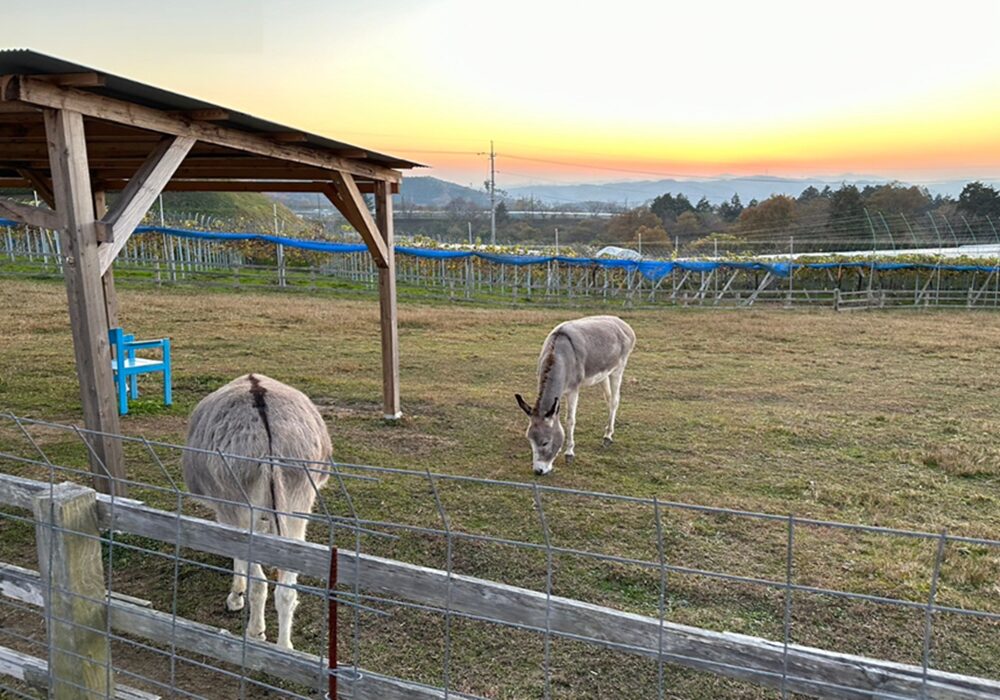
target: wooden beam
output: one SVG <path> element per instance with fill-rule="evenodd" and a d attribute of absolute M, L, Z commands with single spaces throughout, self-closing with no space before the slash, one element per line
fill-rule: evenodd
<path fill-rule="evenodd" d="M 325 182 L 286 180 L 219 180 L 211 179 L 199 180 L 181 179 L 174 177 L 164 186 L 164 191 L 203 192 L 320 192 L 329 187 L 329 183 Z M 128 180 L 118 179 L 101 179 L 99 185 L 110 191 L 122 190 L 127 184 Z"/>
<path fill-rule="evenodd" d="M 35 106 L 17 102 L 8 102 L 4 103 L 0 103 L 0 115 L 5 114 L 15 114 L 36 113 L 40 112 L 39 108 Z"/>
<path fill-rule="evenodd" d="M 104 75 L 96 72 L 79 72 L 77 73 L 47 74 L 40 74 L 32 76 L 36 79 L 56 85 L 66 87 L 87 88 L 100 87 L 104 87 L 106 82 Z"/>
<path fill-rule="evenodd" d="M 350 158 L 363 159 L 368 157 L 368 152 L 358 149 L 344 149 L 342 150 L 337 150 L 336 153 L 341 156 L 346 158 Z"/>
<path fill-rule="evenodd" d="M 61 218 L 60 240 L 77 371 L 85 426 L 94 433 L 88 437 L 93 449 L 90 460 L 97 490 L 124 495 L 126 491 L 123 480 L 125 475 L 121 440 L 113 436 L 121 433 L 110 362 L 111 358 L 103 297 L 94 205 L 87 159 L 82 114 L 66 110 L 45 110 L 45 120 L 48 133 L 56 208 Z"/>
<path fill-rule="evenodd" d="M 327 197 L 359 233 L 366 244 L 378 267 L 382 268 L 387 265 L 387 252 L 386 247 L 364 199 L 353 178 L 348 173 L 334 173 L 331 184 L 323 190 Z"/>
<path fill-rule="evenodd" d="M 109 330 L 120 326 L 119 315 L 119 307 L 115 285 L 113 268 L 108 268 L 102 275 L 102 287 L 105 307 L 106 325 Z M 99 221 L 107 214 L 106 191 L 97 188 L 94 192 L 94 202 L 95 216 Z"/>
<path fill-rule="evenodd" d="M 14 220 L 26 225 L 52 230 L 58 230 L 61 226 L 58 215 L 51 210 L 15 202 L 6 198 L 0 198 L 0 215 Z"/>
<path fill-rule="evenodd" d="M 384 418 L 388 420 L 399 420 L 402 416 L 399 383 L 399 351 L 394 247 L 394 225 L 391 193 L 385 182 L 375 182 L 376 219 L 378 231 L 385 245 L 386 265 L 378 268 L 379 284 L 380 318 L 383 388 L 383 408 Z"/>
<path fill-rule="evenodd" d="M 190 165 L 184 162 L 173 175 L 179 179 L 248 180 L 283 180 L 287 179 L 312 180 L 328 180 L 331 171 L 309 168 L 283 167 L 280 163 L 273 167 L 256 166 L 251 163 L 241 167 L 231 166 Z M 124 165 L 99 165 L 93 168 L 93 176 L 95 180 L 130 179 L 136 170 L 139 163 L 131 162 Z"/>
<path fill-rule="evenodd" d="M 109 269 L 135 228 L 140 222 L 195 143 L 191 137 L 179 136 L 172 139 L 164 139 L 151 154 L 131 179 L 116 201 L 114 208 L 101 220 L 100 225 L 110 234 L 104 239 L 110 241 L 100 249 L 100 270 L 102 275 Z"/>
<path fill-rule="evenodd" d="M 39 172 L 28 169 L 17 169 L 18 174 L 30 183 L 31 188 L 35 190 L 39 198 L 43 200 L 52 209 L 56 210 L 55 198 L 51 182 Z"/>
<path fill-rule="evenodd" d="M 318 148 L 276 143 L 262 135 L 174 116 L 156 109 L 129 102 L 52 85 L 28 76 L 9 76 L 1 98 L 5 101 L 18 101 L 49 108 L 73 110 L 89 117 L 177 136 L 186 136 L 197 140 L 263 156 L 395 183 L 402 178 L 398 170 L 344 158 Z"/>
<path fill-rule="evenodd" d="M 305 133 L 300 132 L 291 131 L 287 132 L 274 132 L 269 134 L 269 137 L 273 140 L 280 143 L 305 143 L 309 141 Z"/>
<path fill-rule="evenodd" d="M 164 186 L 164 191 L 201 192 L 313 192 L 322 193 L 331 186 L 328 182 L 303 180 L 209 179 L 185 179 L 175 176 Z M 95 184 L 108 191 L 120 191 L 128 184 L 128 179 L 115 178 L 98 180 Z M 362 194 L 373 194 L 375 190 L 375 182 L 356 182 L 358 189 Z M 25 185 L 14 183 L 6 184 L 0 178 L 0 187 L 22 187 Z M 391 189 L 393 194 L 398 194 L 399 185 L 393 182 Z"/>
<path fill-rule="evenodd" d="M 191 120 L 212 122 L 217 121 L 227 121 L 230 117 L 230 112 L 224 109 L 218 108 L 210 108 L 206 109 L 187 110 L 180 113 L 183 117 Z"/>
<path fill-rule="evenodd" d="M 151 133 L 149 138 L 138 139 L 125 135 L 113 140 L 106 139 L 97 141 L 92 138 L 88 129 L 88 158 L 91 163 L 105 159 L 136 159 L 141 162 L 164 136 Z M 16 138 L 8 140 L 0 138 L 0 161 L 42 161 L 47 163 L 47 147 L 44 139 L 30 141 Z M 245 154 L 218 146 L 199 144 L 190 155 L 209 160 L 223 160 L 223 162 L 236 162 L 281 163 L 273 160 Z"/>

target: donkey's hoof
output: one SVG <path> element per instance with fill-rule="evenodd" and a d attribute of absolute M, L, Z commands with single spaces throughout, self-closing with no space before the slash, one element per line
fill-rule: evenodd
<path fill-rule="evenodd" d="M 261 642 L 266 641 L 266 635 L 264 630 L 262 630 L 258 633 L 254 633 L 248 630 L 247 633 L 247 639 Z"/>
<path fill-rule="evenodd" d="M 244 595 L 240 593 L 230 593 L 226 600 L 226 608 L 230 611 L 239 611 L 243 609 L 245 604 Z"/>
<path fill-rule="evenodd" d="M 565 460 L 567 465 L 570 465 L 574 462 L 575 456 L 574 454 L 566 454 L 565 456 Z"/>
<path fill-rule="evenodd" d="M 613 442 L 612 438 L 607 436 L 603 438 L 602 445 L 605 448 L 612 446 Z"/>

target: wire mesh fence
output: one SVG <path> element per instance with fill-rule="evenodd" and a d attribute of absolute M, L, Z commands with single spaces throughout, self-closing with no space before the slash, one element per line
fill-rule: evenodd
<path fill-rule="evenodd" d="M 922 261 L 920 265 L 880 264 L 880 255 L 870 255 L 865 262 L 846 258 L 831 267 L 813 268 L 806 265 L 812 258 L 797 257 L 791 270 L 774 275 L 768 268 L 693 264 L 678 265 L 652 279 L 635 269 L 565 263 L 557 259 L 534 265 L 509 264 L 480 258 L 428 259 L 399 254 L 396 260 L 398 295 L 405 299 L 516 305 L 633 308 L 667 306 L 731 307 L 776 304 L 787 306 L 825 306 L 840 309 L 947 306 L 996 309 L 1000 304 L 1000 270 L 994 262 L 1000 250 L 987 251 L 982 244 L 966 248 L 956 232 L 957 247 L 910 250 Z M 343 295 L 370 295 L 378 292 L 378 271 L 366 251 L 329 254 L 287 249 L 279 244 L 242 245 L 149 232 L 133 235 L 114 265 L 115 280 L 120 284 L 294 292 Z M 11 278 L 51 278 L 63 275 L 58 235 L 41 229 L 5 227 L 0 249 L 0 275 Z M 952 255 L 993 256 L 974 265 L 956 264 Z M 716 250 L 710 261 L 724 254 Z"/>
<path fill-rule="evenodd" d="M 279 513 L 248 498 L 239 504 L 255 513 L 248 531 L 210 521 L 212 499 L 188 494 L 181 485 L 182 446 L 130 436 L 109 436 L 122 442 L 129 476 L 108 496 L 83 487 L 102 468 L 90 446 L 96 435 L 77 427 L 7 415 L 0 416 L 0 611 L 0 688 L 11 697 L 34 697 L 39 688 L 63 689 L 63 697 L 318 698 L 332 691 L 339 697 L 694 697 L 1000 698 L 1000 540 L 967 533 L 925 532 L 664 501 L 659 499 L 407 469 L 272 458 L 257 465 L 330 477 L 313 513 L 284 513 L 309 522 L 305 542 L 274 535 L 266 523 Z M 293 584 L 275 583 L 275 601 L 291 589 L 300 597 L 291 650 L 254 638 L 249 609 L 227 610 L 227 595 L 241 579 L 230 558 L 302 574 Z M 249 566 L 250 592 L 265 573 Z M 267 612 L 268 639 L 273 640 L 275 615 Z"/>

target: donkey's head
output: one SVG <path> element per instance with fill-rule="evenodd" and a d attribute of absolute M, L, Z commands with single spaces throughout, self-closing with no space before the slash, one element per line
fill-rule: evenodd
<path fill-rule="evenodd" d="M 565 434 L 559 419 L 559 398 L 555 399 L 551 405 L 546 407 L 537 406 L 533 408 L 528 405 L 519 393 L 515 397 L 519 406 L 529 417 L 529 424 L 525 435 L 531 445 L 533 468 L 536 475 L 544 475 L 551 471 L 553 462 L 561 449 L 563 445 Z"/>

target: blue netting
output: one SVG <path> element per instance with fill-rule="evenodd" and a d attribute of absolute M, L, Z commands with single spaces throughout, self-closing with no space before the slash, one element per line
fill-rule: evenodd
<path fill-rule="evenodd" d="M 853 261 L 806 263 L 747 261 L 704 261 L 690 260 L 662 261 L 656 260 L 642 261 L 551 256 L 516 255 L 454 250 L 418 248 L 395 246 L 396 254 L 428 259 L 461 259 L 475 257 L 492 263 L 518 266 L 531 265 L 546 265 L 554 261 L 562 265 L 615 269 L 638 272 L 650 281 L 657 282 L 672 273 L 675 268 L 688 272 L 705 273 L 717 270 L 750 270 L 770 273 L 779 277 L 788 277 L 794 270 L 807 269 L 818 270 L 840 268 L 860 268 L 881 271 L 916 270 L 936 270 L 960 272 L 992 272 L 999 269 L 995 265 L 969 265 L 904 262 Z M 156 226 L 139 226 L 135 233 L 158 233 L 193 239 L 227 241 L 258 241 L 283 245 L 290 248 L 334 254 L 355 253 L 367 250 L 365 244 L 343 243 L 308 240 L 266 234 L 239 232 L 211 232 Z M 19 226 L 16 221 L 0 218 L 0 226 Z"/>

